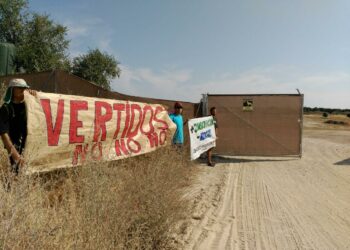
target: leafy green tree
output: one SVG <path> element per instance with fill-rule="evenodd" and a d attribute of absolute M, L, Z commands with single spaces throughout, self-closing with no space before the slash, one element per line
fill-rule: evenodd
<path fill-rule="evenodd" d="M 27 7 L 28 3 L 27 0 L 0 0 L 0 42 L 5 42 L 12 43 L 17 45 L 22 38 L 26 21 L 28 17 L 28 11 Z"/>
<path fill-rule="evenodd" d="M 17 71 L 36 72 L 54 69 L 69 69 L 69 62 L 66 51 L 67 51 L 69 44 L 69 40 L 66 39 L 67 32 L 67 28 L 51 20 L 48 15 L 42 15 L 35 13 L 30 13 L 28 10 L 28 0 L 0 0 L 0 41 L 12 43 L 16 46 L 16 57 L 15 62 Z"/>
<path fill-rule="evenodd" d="M 25 24 L 25 31 L 21 41 L 19 43 L 17 51 L 17 66 L 24 68 L 26 72 L 37 72 L 54 69 L 60 69 L 69 70 L 69 60 L 66 52 L 70 43 L 66 38 L 67 28 L 59 24 L 55 23 L 46 15 L 33 14 L 32 18 Z"/>
<path fill-rule="evenodd" d="M 93 82 L 98 85 L 106 89 L 110 90 L 110 84 L 111 80 L 118 76 L 119 78 L 121 71 L 118 65 L 119 63 L 113 56 L 106 53 L 102 53 L 99 49 L 89 50 L 89 51 L 86 55 L 82 55 L 74 58 L 72 68 L 72 73 L 78 76 Z"/>
<path fill-rule="evenodd" d="M 119 62 L 112 56 L 101 52 L 97 49 L 91 50 L 85 55 L 77 57 L 73 60 L 73 68 L 67 54 L 69 42 L 66 37 L 67 35 L 67 27 L 56 23 L 47 15 L 42 15 L 28 11 L 28 0 L 0 0 L 0 42 L 4 42 L 13 43 L 16 47 L 16 54 L 15 63 L 17 72 L 37 72 L 56 69 L 61 69 L 71 71 L 75 74 L 83 78 L 93 82 L 107 89 L 110 89 L 110 81 L 117 76 L 120 76 L 121 71 L 118 66 Z"/>

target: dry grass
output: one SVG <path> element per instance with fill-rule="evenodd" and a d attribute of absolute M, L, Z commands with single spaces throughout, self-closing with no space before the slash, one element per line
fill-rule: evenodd
<path fill-rule="evenodd" d="M 172 237 L 175 227 L 183 217 L 187 210 L 186 202 L 181 198 L 184 188 L 188 185 L 193 172 L 187 156 L 168 147 L 147 155 L 114 162 L 109 164 L 98 166 L 92 164 L 69 170 L 37 176 L 27 176 L 9 177 L 5 170 L 2 175 L 2 184 L 10 180 L 12 186 L 7 192 L 3 186 L 0 189 L 0 247 L 4 249 L 129 249 L 167 249 L 178 248 Z M 3 167 L 7 160 L 6 155 L 1 154 L 1 162 Z"/>
<path fill-rule="evenodd" d="M 180 248 L 173 236 L 182 227 L 181 222 L 187 213 L 187 201 L 182 198 L 184 190 L 189 184 L 194 171 L 189 160 L 188 149 L 180 153 L 171 147 L 162 148 L 155 152 L 146 155 L 104 164 L 89 164 L 81 167 L 35 176 L 13 176 L 8 171 L 8 157 L 0 142 L 0 249 L 167 249 Z M 4 93 L 5 87 L 0 83 L 0 96 Z"/>
<path fill-rule="evenodd" d="M 329 130 L 338 130 L 340 129 L 345 130 L 349 130 L 350 118 L 345 115 L 337 115 L 329 114 L 327 118 L 323 117 L 321 112 L 320 114 L 305 114 L 304 117 L 304 128 L 307 129 Z M 331 121 L 342 122 L 345 124 L 336 124 L 338 125 L 326 123 L 327 121 Z"/>

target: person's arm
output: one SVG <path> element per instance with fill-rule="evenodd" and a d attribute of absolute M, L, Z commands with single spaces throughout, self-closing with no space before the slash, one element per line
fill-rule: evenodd
<path fill-rule="evenodd" d="M 30 89 L 26 89 L 26 91 L 27 91 L 32 95 L 35 97 L 37 96 L 37 91 L 35 90 Z"/>
<path fill-rule="evenodd" d="M 23 165 L 24 161 L 24 160 L 18 152 L 11 141 L 11 140 L 8 134 L 6 133 L 2 134 L 1 133 L 1 138 L 6 149 L 10 157 L 12 157 L 13 160 L 21 166 Z"/>

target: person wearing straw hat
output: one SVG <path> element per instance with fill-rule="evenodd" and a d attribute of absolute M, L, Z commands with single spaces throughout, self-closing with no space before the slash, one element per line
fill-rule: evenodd
<path fill-rule="evenodd" d="M 8 86 L 3 99 L 4 103 L 0 109 L 0 135 L 4 145 L 6 149 L 9 154 L 11 165 L 11 170 L 17 174 L 18 174 L 19 168 L 23 166 L 24 160 L 21 155 L 24 149 L 26 140 L 27 132 L 27 120 L 26 107 L 24 101 L 24 91 L 29 91 L 29 93 L 35 96 L 37 91 L 30 90 L 25 80 L 21 79 L 11 79 Z"/>

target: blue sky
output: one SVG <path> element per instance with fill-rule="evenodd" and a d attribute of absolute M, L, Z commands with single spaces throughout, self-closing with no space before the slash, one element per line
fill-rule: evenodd
<path fill-rule="evenodd" d="M 68 37 L 71 41 L 69 54 L 73 57 L 86 52 L 90 48 L 97 48 L 114 55 L 121 64 L 122 72 L 121 78 L 114 80 L 111 87 L 116 91 L 132 95 L 198 102 L 202 93 L 221 94 L 286 93 L 296 93 L 296 87 L 305 95 L 305 105 L 315 107 L 350 108 L 350 0 L 295 0 L 291 1 L 271 0 L 172 0 L 124 1 L 102 0 L 97 1 L 87 0 L 61 1 L 45 0 L 33 0 L 28 2 L 31 10 L 48 14 L 56 21 L 68 27 Z"/>

